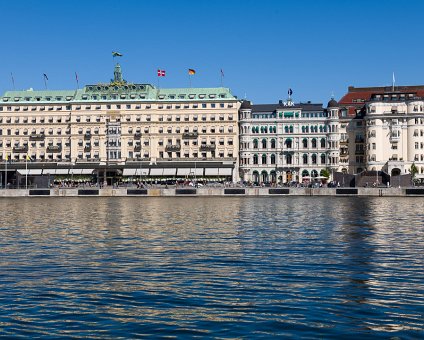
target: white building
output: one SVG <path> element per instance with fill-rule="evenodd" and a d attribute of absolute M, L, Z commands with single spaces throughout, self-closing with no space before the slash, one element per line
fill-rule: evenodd
<path fill-rule="evenodd" d="M 240 176 L 243 180 L 257 183 L 270 182 L 284 183 L 294 181 L 300 182 L 325 175 L 326 170 L 330 172 L 338 171 L 340 154 L 339 141 L 340 137 L 339 132 L 338 106 L 336 101 L 330 100 L 327 109 L 323 109 L 322 104 L 302 103 L 296 104 L 290 100 L 276 104 L 267 104 L 253 105 L 248 101 L 244 101 L 240 108 L 239 120 L 240 124 Z"/>

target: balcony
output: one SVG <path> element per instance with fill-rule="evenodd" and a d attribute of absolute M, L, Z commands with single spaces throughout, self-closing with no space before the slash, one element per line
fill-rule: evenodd
<path fill-rule="evenodd" d="M 340 144 L 348 144 L 349 143 L 349 139 L 343 138 L 341 139 L 340 140 Z"/>
<path fill-rule="evenodd" d="M 355 153 L 355 155 L 364 155 L 365 154 L 364 150 L 356 150 Z"/>
<path fill-rule="evenodd" d="M 84 147 L 84 152 L 88 152 L 91 151 L 92 147 L 90 144 L 86 144 Z"/>
<path fill-rule="evenodd" d="M 134 139 L 140 139 L 141 137 L 141 132 L 136 132 L 134 135 Z"/>
<path fill-rule="evenodd" d="M 136 144 L 134 147 L 134 151 L 136 152 L 140 152 L 142 148 L 142 147 L 140 144 Z"/>
<path fill-rule="evenodd" d="M 185 132 L 184 134 L 183 132 L 182 138 L 185 139 L 197 139 L 198 137 L 198 132 Z"/>
<path fill-rule="evenodd" d="M 211 151 L 215 151 L 216 147 L 216 145 L 215 144 L 205 145 L 207 144 L 202 144 L 201 146 L 200 144 L 199 150 L 202 151 L 207 151 L 205 152 Z"/>
<path fill-rule="evenodd" d="M 28 152 L 28 146 L 16 146 L 14 147 L 13 148 L 13 152 L 16 153 L 24 153 Z"/>
<path fill-rule="evenodd" d="M 165 151 L 168 152 L 176 152 L 181 150 L 181 145 L 177 144 L 178 145 L 166 145 L 165 147 Z"/>
<path fill-rule="evenodd" d="M 58 153 L 62 151 L 62 150 L 61 146 L 57 145 L 56 146 L 52 145 L 48 145 L 50 146 L 47 146 L 47 152 L 54 153 Z"/>
<path fill-rule="evenodd" d="M 31 134 L 29 137 L 29 138 L 31 141 L 35 141 L 44 140 L 45 138 L 45 134 L 43 133 L 39 134 Z"/>
<path fill-rule="evenodd" d="M 87 139 L 85 140 L 90 139 L 91 139 L 92 136 L 91 133 L 86 132 L 84 135 L 84 139 Z"/>

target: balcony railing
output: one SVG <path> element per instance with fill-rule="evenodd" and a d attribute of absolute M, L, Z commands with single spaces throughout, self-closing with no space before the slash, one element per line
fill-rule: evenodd
<path fill-rule="evenodd" d="M 182 138 L 185 139 L 194 139 L 198 138 L 198 132 L 185 132 L 184 134 L 183 132 Z"/>
<path fill-rule="evenodd" d="M 30 140 L 44 140 L 45 138 L 45 134 L 43 133 L 41 134 L 31 134 L 29 137 Z"/>
<path fill-rule="evenodd" d="M 216 145 L 214 144 L 207 145 L 203 144 L 201 146 L 200 144 L 199 150 L 202 151 L 214 151 L 216 149 Z"/>
<path fill-rule="evenodd" d="M 16 153 L 24 153 L 28 152 L 28 147 L 26 146 L 15 146 L 17 147 L 13 147 L 13 152 Z"/>
<path fill-rule="evenodd" d="M 55 145 L 56 146 L 52 145 L 48 145 L 46 150 L 48 151 L 46 152 L 57 153 L 62 151 L 62 150 L 61 146 Z"/>
<path fill-rule="evenodd" d="M 134 139 L 140 139 L 141 137 L 141 132 L 136 132 L 134 135 Z"/>
<path fill-rule="evenodd" d="M 355 155 L 364 155 L 365 154 L 364 150 L 356 150 L 355 153 Z"/>
<path fill-rule="evenodd" d="M 137 152 L 137 151 L 141 151 L 142 147 L 141 145 L 135 145 L 134 147 L 134 151 Z"/>
<path fill-rule="evenodd" d="M 85 133 L 84 135 L 84 139 L 91 139 L 92 136 L 91 133 Z"/>
<path fill-rule="evenodd" d="M 166 145 L 165 147 L 165 151 L 169 152 L 173 152 L 180 151 L 181 149 L 181 145 L 177 144 L 178 145 Z"/>

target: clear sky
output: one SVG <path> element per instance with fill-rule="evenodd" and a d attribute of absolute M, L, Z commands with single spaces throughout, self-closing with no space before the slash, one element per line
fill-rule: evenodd
<path fill-rule="evenodd" d="M 157 84 L 156 68 L 166 69 L 166 77 L 160 80 L 160 87 L 189 87 L 187 68 L 196 69 L 196 75 L 192 77 L 192 87 L 220 87 L 220 69 L 224 72 L 224 85 L 240 98 L 246 97 L 256 103 L 273 103 L 287 98 L 287 89 L 292 88 L 294 101 L 327 102 L 333 92 L 337 100 L 346 92 L 348 86 L 378 86 L 391 85 L 393 71 L 397 85 L 411 85 L 424 84 L 424 70 L 422 63 L 424 53 L 424 1 L 361 0 L 315 1 L 252 0 L 168 1 L 116 0 L 86 1 L 39 1 L 8 1 L 1 5 L 0 27 L 1 33 L 0 94 L 12 89 L 11 71 L 17 89 L 44 89 L 43 73 L 48 74 L 48 89 L 75 89 L 75 73 L 77 71 L 80 85 L 109 81 L 113 74 L 112 50 L 125 55 L 118 60 L 122 66 L 124 77 L 129 82 Z"/>

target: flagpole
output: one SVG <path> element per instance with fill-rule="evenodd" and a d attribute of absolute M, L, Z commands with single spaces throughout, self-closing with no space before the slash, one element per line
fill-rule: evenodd
<path fill-rule="evenodd" d="M 193 87 L 191 85 L 191 76 L 189 73 L 189 88 Z"/>
<path fill-rule="evenodd" d="M 28 169 L 27 165 L 28 161 L 28 154 L 26 154 L 26 160 L 25 165 L 26 163 L 25 179 L 25 188 L 27 191 L 28 181 Z"/>
<path fill-rule="evenodd" d="M 79 88 L 79 81 L 77 73 L 75 71 L 75 76 L 77 87 L 78 90 Z"/>
<path fill-rule="evenodd" d="M 15 84 L 13 74 L 11 71 L 11 79 L 14 92 L 15 90 Z"/>
<path fill-rule="evenodd" d="M 45 73 L 43 76 L 44 80 L 45 88 L 47 91 L 47 81 Z"/>
<path fill-rule="evenodd" d="M 5 189 L 7 189 L 7 170 L 8 156 L 6 152 L 6 157 L 5 172 Z"/>

